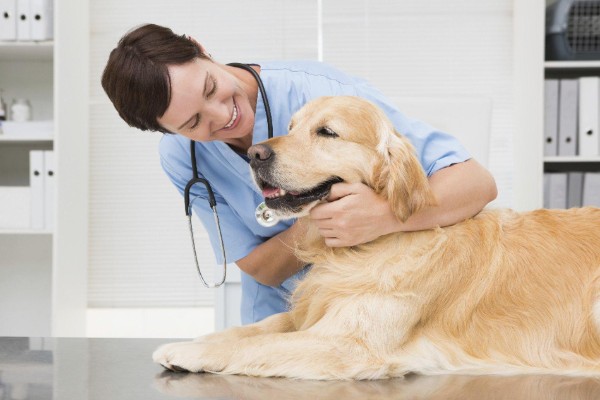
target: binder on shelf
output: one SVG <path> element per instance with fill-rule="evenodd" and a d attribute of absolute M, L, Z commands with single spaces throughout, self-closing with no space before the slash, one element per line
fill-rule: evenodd
<path fill-rule="evenodd" d="M 16 40 L 17 36 L 17 0 L 0 0 L 0 40 L 8 41 L 12 41 Z"/>
<path fill-rule="evenodd" d="M 582 206 L 593 206 L 600 207 L 600 172 L 587 172 L 584 176 L 583 202 Z"/>
<path fill-rule="evenodd" d="M 567 191 L 567 208 L 578 207 L 582 206 L 583 189 L 584 173 L 582 172 L 568 172 Z"/>
<path fill-rule="evenodd" d="M 579 80 L 579 100 L 578 147 L 580 156 L 598 156 L 600 152 L 599 130 L 600 126 L 599 120 L 600 114 L 600 77 L 581 77 Z"/>
<path fill-rule="evenodd" d="M 567 205 L 567 173 L 544 173 L 544 208 L 555 209 L 559 208 L 564 209 Z"/>
<path fill-rule="evenodd" d="M 546 79 L 544 87 L 544 138 L 544 156 L 554 156 L 558 155 L 558 128 L 559 96 L 559 79 Z"/>
<path fill-rule="evenodd" d="M 55 184 L 55 168 L 54 151 L 48 150 L 44 152 L 44 202 L 45 206 L 44 215 L 45 221 L 44 226 L 46 230 L 54 230 L 54 224 Z"/>
<path fill-rule="evenodd" d="M 45 222 L 44 213 L 45 209 L 44 198 L 44 151 L 40 150 L 32 150 L 30 153 L 30 179 L 31 201 L 31 229 L 43 229 Z"/>
<path fill-rule="evenodd" d="M 27 41 L 31 40 L 31 0 L 17 0 L 17 40 L 22 41 Z"/>
<path fill-rule="evenodd" d="M 29 0 L 31 3 L 31 40 L 49 40 L 53 38 L 53 0 Z"/>
<path fill-rule="evenodd" d="M 572 156 L 576 155 L 577 147 L 577 141 L 578 95 L 578 79 L 561 79 L 559 91 L 559 112 L 558 135 L 559 142 L 558 145 L 558 156 Z"/>

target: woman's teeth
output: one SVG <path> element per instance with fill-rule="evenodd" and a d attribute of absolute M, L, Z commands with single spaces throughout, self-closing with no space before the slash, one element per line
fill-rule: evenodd
<path fill-rule="evenodd" d="M 226 124 L 224 128 L 226 129 L 231 127 L 237 118 L 238 114 L 237 106 L 234 104 L 233 114 L 231 120 Z"/>

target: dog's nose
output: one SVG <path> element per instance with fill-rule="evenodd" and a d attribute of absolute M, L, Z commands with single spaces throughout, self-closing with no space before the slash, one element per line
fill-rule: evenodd
<path fill-rule="evenodd" d="M 258 144 L 250 147 L 248 151 L 248 155 L 251 161 L 267 161 L 273 156 L 273 152 L 272 148 L 267 145 L 262 144 Z"/>

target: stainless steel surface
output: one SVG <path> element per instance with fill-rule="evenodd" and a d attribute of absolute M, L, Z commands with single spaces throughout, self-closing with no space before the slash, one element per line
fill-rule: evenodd
<path fill-rule="evenodd" d="M 43 400 L 48 399 L 66 400 L 107 399 L 115 400 L 126 399 L 240 399 L 315 400 L 378 399 L 410 400 L 431 399 L 457 400 L 504 399 L 509 400 L 600 399 L 600 379 L 557 376 L 519 376 L 513 377 L 487 376 L 475 377 L 454 375 L 442 376 L 410 376 L 406 378 L 382 381 L 336 382 L 304 381 L 272 378 L 272 379 L 204 374 L 173 373 L 165 371 L 159 366 L 152 363 L 151 354 L 158 345 L 170 341 L 165 339 L 91 339 L 69 338 L 0 338 L 0 400 L 15 399 Z"/>

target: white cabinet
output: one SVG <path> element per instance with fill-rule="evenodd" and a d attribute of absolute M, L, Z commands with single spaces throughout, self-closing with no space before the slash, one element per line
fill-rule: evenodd
<path fill-rule="evenodd" d="M 4 193 L 12 200 L 2 202 L 4 220 L 0 219 L 0 336 L 83 336 L 85 332 L 85 319 L 87 276 L 87 218 L 88 68 L 88 45 L 89 39 L 88 4 L 86 0 L 54 0 L 54 40 L 38 42 L 0 42 L 0 86 L 9 108 L 13 98 L 26 98 L 31 102 L 33 121 L 53 121 L 53 134 L 0 135 L 0 188 L 16 188 Z M 20 202 L 34 202 L 26 193 L 30 183 L 30 150 L 54 151 L 54 190 L 45 201 L 51 206 L 44 211 L 53 217 L 53 224 L 44 223 L 33 228 L 31 223 L 25 225 L 9 221 L 7 215 L 21 213 L 28 208 Z"/>
<path fill-rule="evenodd" d="M 30 173 L 30 151 L 53 151 L 53 135 L 44 134 L 10 135 L 5 125 L 5 133 L 0 135 L 0 228 L 0 315 L 0 335 L 35 335 L 46 336 L 51 334 L 52 238 L 53 231 L 45 228 L 43 222 L 34 228 L 31 209 L 36 200 L 32 197 Z M 31 104 L 33 120 L 53 120 L 53 58 L 54 42 L 1 42 L 0 47 L 0 87 L 8 109 L 15 98 L 27 98 Z M 42 183 L 44 171 L 42 164 L 36 178 Z"/>

